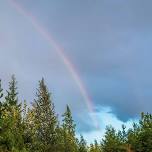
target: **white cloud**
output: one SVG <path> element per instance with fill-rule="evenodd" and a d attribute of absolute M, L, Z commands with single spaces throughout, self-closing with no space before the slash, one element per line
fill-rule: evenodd
<path fill-rule="evenodd" d="M 130 119 L 129 121 L 125 122 L 125 123 L 117 119 L 117 117 L 113 114 L 111 113 L 111 109 L 108 107 L 104 107 L 106 108 L 100 108 L 102 109 L 97 112 L 98 113 L 90 114 L 96 116 L 97 119 L 99 123 L 100 127 L 100 129 L 95 130 L 88 132 L 82 133 L 82 135 L 83 135 L 86 140 L 87 138 L 87 142 L 90 143 L 94 142 L 95 138 L 97 141 L 101 141 L 104 136 L 105 131 L 105 127 L 108 125 L 112 125 L 115 129 L 120 130 L 121 130 L 123 123 L 126 127 L 126 129 L 128 129 L 132 127 L 133 122 L 136 122 L 137 120 Z"/>

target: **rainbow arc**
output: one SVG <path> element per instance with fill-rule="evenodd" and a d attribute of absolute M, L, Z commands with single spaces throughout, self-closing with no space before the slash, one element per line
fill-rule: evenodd
<path fill-rule="evenodd" d="M 97 129 L 99 129 L 99 125 L 97 120 L 94 114 L 94 106 L 91 98 L 85 86 L 78 73 L 76 69 L 69 58 L 68 57 L 64 51 L 64 49 L 58 44 L 50 33 L 42 26 L 41 25 L 35 17 L 30 13 L 23 8 L 17 1 L 13 0 L 8 0 L 10 3 L 16 10 L 18 12 L 30 21 L 33 26 L 37 32 L 47 40 L 51 47 L 53 47 L 56 52 L 57 52 L 59 56 L 62 60 L 69 71 L 72 77 L 76 83 L 83 97 L 89 111 L 89 112 L 93 113 L 89 116 L 92 118 L 94 125 Z"/>

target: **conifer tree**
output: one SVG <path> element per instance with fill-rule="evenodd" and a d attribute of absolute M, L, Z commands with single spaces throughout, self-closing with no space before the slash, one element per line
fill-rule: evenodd
<path fill-rule="evenodd" d="M 94 144 L 90 144 L 89 152 L 102 152 L 102 148 L 100 144 L 99 145 L 96 139 L 94 142 Z"/>
<path fill-rule="evenodd" d="M 103 140 L 102 139 L 102 144 L 103 152 L 120 152 L 120 146 L 121 144 L 120 139 L 117 134 L 115 129 L 111 126 L 107 126 L 106 129 L 105 136 Z"/>
<path fill-rule="evenodd" d="M 94 148 L 95 152 L 101 152 L 102 150 L 101 149 L 101 145 L 99 144 L 98 143 L 96 139 L 94 142 Z"/>
<path fill-rule="evenodd" d="M 79 152 L 87 152 L 87 144 L 85 140 L 81 134 L 80 138 L 79 147 Z"/>
<path fill-rule="evenodd" d="M 146 113 L 148 114 L 142 113 L 141 116 L 141 118 L 139 122 L 140 131 L 138 135 L 138 145 L 137 152 L 139 151 L 140 152 L 148 152 L 152 151 L 152 114 Z"/>
<path fill-rule="evenodd" d="M 111 126 L 106 127 L 105 135 L 100 145 L 96 140 L 88 148 L 85 140 L 82 135 L 79 141 L 78 138 L 77 140 L 75 131 L 76 126 L 74 122 L 70 108 L 67 106 L 64 114 L 63 115 L 63 121 L 61 126 L 56 115 L 54 105 L 52 101 L 51 96 L 45 84 L 43 78 L 39 83 L 39 87 L 37 91 L 36 98 L 34 101 L 32 108 L 28 108 L 26 101 L 23 108 L 18 99 L 17 84 L 16 80 L 14 76 L 12 76 L 7 93 L 6 97 L 3 98 L 3 91 L 0 79 L 0 152 L 152 152 L 152 114 L 148 113 L 142 113 L 141 118 L 138 123 L 134 123 L 132 128 L 127 131 L 126 130 L 124 125 L 122 126 L 122 130 L 117 131 Z"/>
<path fill-rule="evenodd" d="M 91 143 L 89 147 L 89 152 L 94 152 L 94 145 Z"/>
<path fill-rule="evenodd" d="M 63 115 L 63 125 L 62 123 L 63 132 L 64 148 L 64 152 L 77 152 L 78 150 L 77 140 L 75 136 L 75 130 L 76 124 L 75 126 L 74 121 L 72 117 L 71 111 L 68 105 L 66 106 L 66 110 L 64 114 Z"/>
<path fill-rule="evenodd" d="M 17 85 L 16 87 L 17 83 L 16 79 L 14 75 L 12 75 L 11 80 L 9 83 L 9 89 L 7 91 L 7 96 L 5 97 L 6 103 L 10 105 L 11 106 L 16 106 L 18 102 L 18 97 L 17 96 L 18 94 L 17 89 Z"/>
<path fill-rule="evenodd" d="M 95 149 L 93 144 L 91 143 L 89 148 L 89 152 L 95 152 Z"/>
<path fill-rule="evenodd" d="M 133 124 L 132 128 L 129 129 L 127 133 L 127 143 L 129 148 L 130 146 L 130 149 L 133 149 L 131 150 L 136 151 L 138 146 L 138 140 L 140 129 L 138 124 L 137 123 L 133 123 Z"/>
<path fill-rule="evenodd" d="M 57 121 L 57 117 L 55 113 L 54 105 L 51 98 L 50 94 L 44 82 L 44 80 L 43 78 L 40 82 L 39 80 L 39 87 L 36 94 L 37 98 L 34 100 L 32 112 L 34 117 L 33 122 L 34 120 L 35 127 L 34 125 L 35 133 L 34 137 L 35 136 L 37 140 L 37 146 L 41 148 L 41 150 L 46 152 L 55 151 L 56 143 L 56 133 Z"/>
<path fill-rule="evenodd" d="M 17 87 L 16 85 L 17 83 L 14 75 L 13 75 L 11 80 L 9 83 L 9 90 L 7 91 L 7 95 L 2 105 L 3 109 L 1 116 L 1 120 L 0 127 L 1 125 L 0 139 L 1 147 L 2 151 L 26 151 L 24 147 L 23 134 L 22 120 L 21 111 L 21 107 L 18 103 L 17 91 Z"/>
<path fill-rule="evenodd" d="M 63 115 L 63 124 L 62 125 L 65 130 L 70 134 L 73 136 L 75 136 L 75 130 L 76 124 L 75 126 L 74 121 L 72 117 L 71 111 L 68 105 L 66 106 L 66 110 L 64 114 Z"/>

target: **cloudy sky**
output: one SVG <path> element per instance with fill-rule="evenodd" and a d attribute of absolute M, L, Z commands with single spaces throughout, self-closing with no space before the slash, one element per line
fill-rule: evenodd
<path fill-rule="evenodd" d="M 3 81 L 4 88 L 6 88 L 11 75 L 15 74 L 18 81 L 20 95 L 20 99 L 26 99 L 30 105 L 33 100 L 38 82 L 43 76 L 48 84 L 49 89 L 53 94 L 53 98 L 56 108 L 57 113 L 62 114 L 66 104 L 69 104 L 72 110 L 74 118 L 77 124 L 78 132 L 83 134 L 89 142 L 95 138 L 100 139 L 104 131 L 105 125 L 111 124 L 119 129 L 124 122 L 129 127 L 131 122 L 139 116 L 140 112 L 151 112 L 152 102 L 152 62 L 151 58 L 152 40 L 152 1 L 150 0 L 68 0 L 14 0 L 26 13 L 25 14 L 19 9 L 12 4 L 12 0 L 0 0 L 0 77 Z M 69 60 L 75 67 L 75 71 L 83 83 L 85 90 L 92 100 L 93 106 L 91 112 L 87 107 L 86 102 L 75 80 L 72 76 L 70 71 L 65 64 L 63 60 L 54 47 L 47 39 L 35 26 L 32 22 L 30 16 L 32 16 L 39 26 L 51 36 L 57 45 L 61 47 Z M 91 122 L 91 116 L 97 119 L 100 129 L 95 127 Z"/>

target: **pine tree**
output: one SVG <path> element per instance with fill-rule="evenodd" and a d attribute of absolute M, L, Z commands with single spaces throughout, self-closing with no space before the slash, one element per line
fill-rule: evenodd
<path fill-rule="evenodd" d="M 43 78 L 40 82 L 39 80 L 39 87 L 36 94 L 37 98 L 35 99 L 33 104 L 33 108 L 31 112 L 33 115 L 33 120 L 32 120 L 35 126 L 33 128 L 35 132 L 34 135 L 35 133 L 34 137 L 36 138 L 37 142 L 36 146 L 40 147 L 41 150 L 46 152 L 55 151 L 56 143 L 56 133 L 57 121 L 57 117 L 55 113 L 54 105 L 51 99 L 51 95 L 48 90 L 47 87 L 44 82 L 44 80 Z"/>
<path fill-rule="evenodd" d="M 122 130 L 117 131 L 111 126 L 106 127 L 105 135 L 100 145 L 96 140 L 88 148 L 85 140 L 82 135 L 79 141 L 76 137 L 75 130 L 76 126 L 72 117 L 72 113 L 68 105 L 66 108 L 66 110 L 63 116 L 63 121 L 61 126 L 56 115 L 54 105 L 52 101 L 51 96 L 45 84 L 43 78 L 39 83 L 39 87 L 37 91 L 36 98 L 31 109 L 27 105 L 25 101 L 23 109 L 18 100 L 17 84 L 16 80 L 14 76 L 12 76 L 7 93 L 6 97 L 3 98 L 3 91 L 0 79 L 0 152 L 127 152 L 152 152 L 152 114 L 146 113 L 142 113 L 141 118 L 138 123 L 134 123 L 132 128 L 127 131 L 126 132 L 124 124 L 122 127 Z"/>
<path fill-rule="evenodd" d="M 87 152 L 87 144 L 85 140 L 81 134 L 80 138 L 79 147 L 79 152 Z"/>
<path fill-rule="evenodd" d="M 134 151 L 136 151 L 138 148 L 138 140 L 140 129 L 138 124 L 137 123 L 133 123 L 133 127 L 128 130 L 127 134 L 127 138 L 128 148 L 129 146 L 131 150 L 132 149 Z"/>
<path fill-rule="evenodd" d="M 105 136 L 103 140 L 102 141 L 102 146 L 103 152 L 121 152 L 120 148 L 121 144 L 120 138 L 119 138 L 118 134 L 117 134 L 115 129 L 111 126 L 107 126 L 106 129 Z"/>
<path fill-rule="evenodd" d="M 63 120 L 63 125 L 62 125 L 65 130 L 70 134 L 73 136 L 75 136 L 75 130 L 76 124 L 75 126 L 74 121 L 72 117 L 71 111 L 68 105 L 66 107 L 66 111 L 63 115 L 64 119 Z"/>
<path fill-rule="evenodd" d="M 102 148 L 100 144 L 99 145 L 96 139 L 94 142 L 94 144 L 90 144 L 89 152 L 102 152 Z"/>
<path fill-rule="evenodd" d="M 139 151 L 140 152 L 148 152 L 152 151 L 152 114 L 146 113 L 148 114 L 142 113 L 141 116 L 141 118 L 139 122 L 140 131 L 138 135 L 138 147 L 137 152 Z"/>
<path fill-rule="evenodd" d="M 91 143 L 89 148 L 89 152 L 95 152 L 95 149 L 93 144 Z"/>
<path fill-rule="evenodd" d="M 11 80 L 9 83 L 9 90 L 7 90 L 7 96 L 5 98 L 7 104 L 11 106 L 16 106 L 18 102 L 18 97 L 17 96 L 18 94 L 17 89 L 17 85 L 16 87 L 17 83 L 16 79 L 14 75 L 12 75 Z"/>
<path fill-rule="evenodd" d="M 101 145 L 99 144 L 98 143 L 96 139 L 94 142 L 94 148 L 95 152 L 101 152 L 102 150 L 101 149 Z"/>
<path fill-rule="evenodd" d="M 25 151 L 23 137 L 22 139 L 23 133 L 22 120 L 21 111 L 21 107 L 18 103 L 17 91 L 16 82 L 15 76 L 12 76 L 12 78 L 9 84 L 9 90 L 7 91 L 7 95 L 2 105 L 2 108 L 3 110 L 1 114 L 1 119 L 0 124 L 1 128 L 0 133 L 0 149 L 2 149 L 2 151 Z M 0 90 L 2 90 L 1 88 Z"/>
<path fill-rule="evenodd" d="M 66 110 L 64 114 L 63 115 L 63 125 L 62 123 L 63 132 L 64 148 L 64 152 L 77 152 L 78 150 L 77 140 L 75 136 L 75 130 L 76 124 L 75 126 L 74 121 L 72 117 L 71 111 L 68 105 L 66 106 Z"/>

